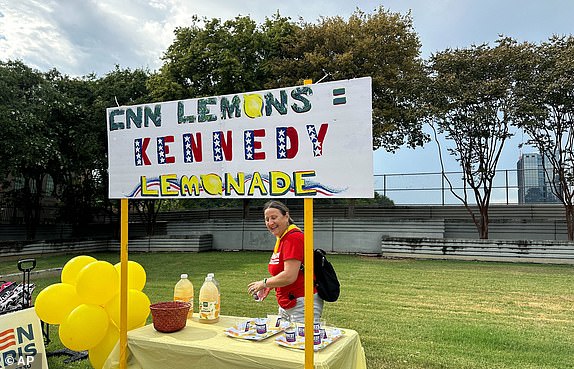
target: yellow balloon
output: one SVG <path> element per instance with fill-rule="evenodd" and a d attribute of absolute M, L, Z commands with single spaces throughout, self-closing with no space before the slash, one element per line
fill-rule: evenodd
<path fill-rule="evenodd" d="M 146 273 L 144 268 L 139 263 L 130 260 L 128 263 L 128 289 L 134 289 L 142 291 L 145 285 L 146 281 Z M 121 262 L 114 265 L 117 271 L 119 276 L 121 276 Z"/>
<path fill-rule="evenodd" d="M 143 321 L 139 323 L 139 324 L 134 327 L 134 329 L 144 327 L 147 323 L 147 317 L 146 320 Z"/>
<path fill-rule="evenodd" d="M 64 266 L 61 273 L 61 279 L 62 283 L 67 283 L 75 286 L 77 276 L 81 269 L 88 264 L 97 260 L 90 256 L 85 255 L 81 255 L 73 258 L 68 261 Z"/>
<path fill-rule="evenodd" d="M 203 189 L 210 195 L 222 195 L 222 180 L 217 174 L 211 173 L 210 174 L 202 175 L 201 177 Z"/>
<path fill-rule="evenodd" d="M 36 298 L 34 307 L 37 315 L 43 321 L 49 324 L 61 324 L 72 310 L 82 303 L 81 302 L 74 286 L 66 283 L 56 283 L 45 288 L 40 292 Z"/>
<path fill-rule="evenodd" d="M 61 343 L 68 348 L 75 351 L 81 351 L 90 349 L 98 345 L 105 335 L 109 326 L 109 319 L 107 314 L 103 307 L 91 304 L 81 304 L 72 311 L 60 325 L 59 330 L 59 335 Z"/>
<path fill-rule="evenodd" d="M 119 291 L 119 276 L 116 270 L 112 264 L 106 261 L 95 261 L 85 266 L 78 274 L 76 285 L 76 291 L 84 303 L 99 305 L 104 305 Z"/>
<path fill-rule="evenodd" d="M 117 328 L 112 324 L 110 324 L 106 333 L 104 337 L 97 345 L 92 348 L 88 350 L 88 354 L 89 360 L 92 365 L 94 369 L 101 369 L 112 351 L 119 340 L 119 332 Z"/>
<path fill-rule="evenodd" d="M 145 322 L 150 312 L 150 301 L 146 294 L 140 291 L 131 288 L 128 293 L 127 331 L 129 330 L 140 327 L 142 322 Z M 105 305 L 105 309 L 112 322 L 114 323 L 116 327 L 120 327 L 120 294 L 118 293 Z"/>
<path fill-rule="evenodd" d="M 262 116 L 263 108 L 263 101 L 262 97 L 258 94 L 244 94 L 244 111 L 247 116 L 251 118 L 256 118 Z"/>

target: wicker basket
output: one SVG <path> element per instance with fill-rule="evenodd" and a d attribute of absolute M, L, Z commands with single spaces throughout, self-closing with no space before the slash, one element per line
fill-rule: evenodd
<path fill-rule="evenodd" d="M 150 305 L 150 308 L 152 316 L 153 326 L 158 332 L 169 333 L 178 331 L 182 329 L 186 326 L 187 316 L 191 306 L 189 303 L 178 301 L 170 301 L 166 302 L 160 302 Z"/>

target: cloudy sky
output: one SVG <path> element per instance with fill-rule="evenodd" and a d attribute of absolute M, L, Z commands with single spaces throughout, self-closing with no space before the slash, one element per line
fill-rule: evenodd
<path fill-rule="evenodd" d="M 0 59 L 21 59 L 28 65 L 44 70 L 53 68 L 70 75 L 84 75 L 94 72 L 100 76 L 112 70 L 117 63 L 122 67 L 158 69 L 161 62 L 160 57 L 173 40 L 174 27 L 189 25 L 191 17 L 196 14 L 202 17 L 227 19 L 240 15 L 249 15 L 259 23 L 276 12 L 295 20 L 299 18 L 312 22 L 323 16 L 339 15 L 346 18 L 357 8 L 369 12 L 381 5 L 390 10 L 404 14 L 410 10 L 414 21 L 414 27 L 421 40 L 423 57 L 448 47 L 462 47 L 496 40 L 498 34 L 505 34 L 520 40 L 543 41 L 553 34 L 570 34 L 574 15 L 574 2 L 567 0 L 400 0 L 372 1 L 324 0 L 257 1 L 215 0 L 202 2 L 185 0 L 0 0 Z"/>
<path fill-rule="evenodd" d="M 116 64 L 123 68 L 147 68 L 152 71 L 157 70 L 161 64 L 161 56 L 173 40 L 173 30 L 177 27 L 189 25 L 191 17 L 196 14 L 200 17 L 228 19 L 240 15 L 248 15 L 259 23 L 276 12 L 296 20 L 300 17 L 311 23 L 322 16 L 341 16 L 346 18 L 358 8 L 369 13 L 380 5 L 390 10 L 404 14 L 411 12 L 415 29 L 422 43 L 422 56 L 426 58 L 434 52 L 449 48 L 466 47 L 472 44 L 493 43 L 501 33 L 521 41 L 543 42 L 554 34 L 571 34 L 573 29 L 574 1 L 566 0 L 395 0 L 369 1 L 327 0 L 291 0 L 287 1 L 221 0 L 202 1 L 176 0 L 0 0 L 0 60 L 20 59 L 30 66 L 44 71 L 54 68 L 65 74 L 80 76 L 92 73 L 102 76 L 113 69 Z M 436 147 L 429 146 L 424 149 L 400 150 L 397 155 L 375 152 L 375 173 L 435 172 L 441 169 L 436 161 L 420 160 L 424 157 L 436 157 Z M 519 153 L 516 147 L 522 138 L 518 135 L 510 149 L 506 151 L 501 163 L 503 169 L 514 169 Z M 446 170 L 456 170 L 456 163 L 450 163 Z"/>

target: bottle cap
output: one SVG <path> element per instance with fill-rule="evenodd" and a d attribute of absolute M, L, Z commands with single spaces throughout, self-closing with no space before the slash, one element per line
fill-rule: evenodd
<path fill-rule="evenodd" d="M 208 277 L 214 278 L 214 273 L 208 273 L 207 276 Z"/>
<path fill-rule="evenodd" d="M 183 279 L 187 279 L 188 278 L 188 274 L 184 274 L 186 273 L 182 274 L 181 274 L 180 278 Z"/>

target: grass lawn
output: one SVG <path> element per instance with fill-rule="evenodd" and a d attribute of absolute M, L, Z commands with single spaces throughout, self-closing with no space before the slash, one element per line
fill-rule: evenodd
<path fill-rule="evenodd" d="M 324 316 L 329 324 L 358 331 L 366 353 L 368 368 L 430 368 L 475 369 L 514 368 L 574 368 L 574 266 L 450 261 L 406 260 L 391 260 L 351 255 L 331 255 L 342 285 L 342 293 L 338 302 L 326 304 Z M 144 292 L 155 302 L 171 299 L 174 285 L 182 273 L 188 273 L 196 289 L 196 299 L 205 274 L 213 271 L 221 286 L 222 296 L 222 314 L 255 317 L 277 312 L 274 297 L 257 304 L 246 292 L 247 283 L 267 275 L 268 252 L 211 252 L 206 253 L 131 253 L 129 259 L 139 262 L 147 271 L 147 282 Z M 37 257 L 37 269 L 61 267 L 73 256 Z M 91 368 L 87 360 L 65 365 L 62 358 L 50 358 L 49 368 Z M 60 280 L 56 277 L 32 278 L 37 285 L 35 296 L 43 288 Z M 0 261 L 0 274 L 17 273 L 16 261 Z M 61 348 L 57 336 L 57 327 L 51 327 L 53 342 L 46 348 L 50 352 Z M 93 254 L 98 260 L 119 261 L 119 253 Z"/>

